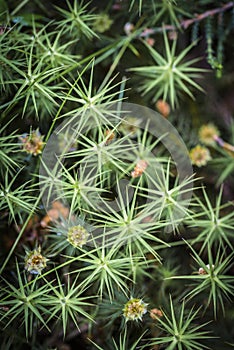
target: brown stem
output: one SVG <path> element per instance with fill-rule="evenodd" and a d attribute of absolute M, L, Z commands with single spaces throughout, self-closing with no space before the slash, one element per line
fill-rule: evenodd
<path fill-rule="evenodd" d="M 234 2 L 232 1 L 228 3 L 219 8 L 216 8 L 212 10 L 209 10 L 201 14 L 195 16 L 194 18 L 183 20 L 180 23 L 181 28 L 186 29 L 191 25 L 196 22 L 199 22 L 208 17 L 213 16 L 217 14 L 222 13 L 234 7 Z M 171 31 L 176 30 L 179 28 L 174 25 L 163 25 L 163 27 L 161 28 L 149 29 L 142 32 L 140 36 L 143 37 L 150 35 L 148 34 L 153 34 L 160 31 L 166 30 Z"/>
<path fill-rule="evenodd" d="M 232 1 L 228 3 L 219 8 L 213 9 L 214 10 L 209 10 L 199 15 L 198 15 L 194 18 L 186 20 L 184 20 L 180 23 L 182 28 L 186 29 L 192 24 L 196 22 L 202 21 L 203 19 L 208 17 L 213 16 L 216 14 L 221 13 L 225 11 L 226 11 L 234 6 L 234 2 Z"/>

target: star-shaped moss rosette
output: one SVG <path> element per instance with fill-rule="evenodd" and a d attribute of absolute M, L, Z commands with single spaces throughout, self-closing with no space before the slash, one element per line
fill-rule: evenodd
<path fill-rule="evenodd" d="M 38 129 L 37 130 L 31 131 L 30 134 L 23 134 L 23 135 L 19 137 L 19 139 L 22 144 L 23 151 L 24 151 L 29 154 L 36 156 L 42 153 L 42 150 L 44 146 L 43 137 L 45 137 L 41 135 Z"/>
<path fill-rule="evenodd" d="M 86 244 L 88 239 L 90 235 L 88 231 L 81 225 L 77 225 L 69 228 L 67 235 L 67 240 L 70 244 L 76 248 L 78 247 L 82 247 L 85 243 Z"/>
<path fill-rule="evenodd" d="M 80 250 L 91 244 L 93 237 L 92 231 L 93 233 L 94 228 L 85 218 L 74 215 L 69 214 L 69 216 L 65 218 L 60 213 L 57 219 L 51 222 L 50 226 L 48 226 L 50 233 L 48 236 L 50 244 L 50 253 L 55 256 L 62 253 L 62 252 L 70 256 L 74 256 L 78 254 Z"/>
<path fill-rule="evenodd" d="M 187 54 L 195 44 L 195 42 L 188 46 L 177 55 L 176 54 L 176 46 L 177 42 L 175 39 L 171 47 L 170 47 L 166 32 L 164 29 L 164 37 L 165 55 L 162 55 L 152 47 L 145 41 L 144 42 L 148 49 L 152 57 L 155 64 L 139 67 L 131 68 L 130 71 L 134 72 L 144 77 L 143 81 L 140 85 L 139 90 L 143 96 L 148 94 L 151 96 L 154 103 L 161 97 L 164 101 L 170 100 L 169 101 L 173 110 L 178 104 L 178 97 L 183 94 L 187 95 L 194 100 L 194 96 L 190 88 L 194 88 L 198 90 L 203 91 L 202 87 L 195 82 L 195 79 L 200 78 L 202 73 L 206 72 L 208 70 L 192 66 L 201 59 L 200 58 L 196 58 L 189 60 L 184 60 Z"/>
<path fill-rule="evenodd" d="M 209 149 L 200 145 L 197 145 L 197 146 L 191 149 L 189 153 L 189 154 L 192 164 L 196 165 L 197 167 L 201 167 L 206 165 L 209 160 L 211 160 L 211 157 Z"/>
<path fill-rule="evenodd" d="M 220 131 L 218 129 L 214 124 L 210 123 L 206 124 L 205 124 L 200 127 L 198 135 L 201 142 L 206 145 L 213 146 L 215 145 L 215 138 L 220 135 Z"/>
<path fill-rule="evenodd" d="M 170 295 L 170 312 L 163 311 L 163 315 L 157 318 L 157 325 L 160 330 L 160 334 L 151 339 L 150 349 L 157 348 L 163 348 L 173 350 L 177 349 L 180 350 L 185 349 L 189 350 L 202 349 L 210 349 L 203 342 L 204 340 L 214 338 L 210 331 L 203 330 L 202 328 L 206 326 L 209 322 L 196 324 L 196 318 L 198 318 L 201 307 L 197 309 L 193 307 L 186 310 L 184 300 L 181 305 L 177 302 L 172 300 Z"/>
<path fill-rule="evenodd" d="M 147 312 L 147 305 L 149 304 L 144 303 L 142 299 L 135 298 L 131 298 L 124 306 L 123 310 L 123 314 L 127 323 L 128 320 L 135 321 L 142 320 L 143 315 Z"/>
<path fill-rule="evenodd" d="M 84 37 L 90 41 L 93 37 L 99 37 L 91 28 L 91 24 L 96 21 L 99 17 L 99 15 L 93 14 L 88 11 L 89 2 L 84 5 L 84 1 L 78 2 L 74 1 L 72 5 L 69 1 L 66 1 L 67 9 L 56 7 L 62 18 L 59 22 L 59 28 L 61 27 L 65 33 L 69 32 L 69 36 L 75 37 L 81 39 L 79 38 Z"/>
<path fill-rule="evenodd" d="M 32 251 L 27 252 L 25 259 L 25 270 L 32 274 L 41 274 L 42 270 L 47 266 L 46 262 L 47 264 L 48 259 L 41 254 L 41 247 L 37 247 L 39 248 L 36 248 Z"/>

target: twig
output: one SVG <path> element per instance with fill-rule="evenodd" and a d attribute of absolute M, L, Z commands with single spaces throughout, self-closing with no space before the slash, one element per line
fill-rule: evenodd
<path fill-rule="evenodd" d="M 184 29 L 186 29 L 191 25 L 194 23 L 199 22 L 208 17 L 213 16 L 217 14 L 222 13 L 234 7 L 234 2 L 232 1 L 228 3 L 219 8 L 216 8 L 212 10 L 209 10 L 201 14 L 195 16 L 194 18 L 190 19 L 182 20 L 180 23 L 180 27 Z M 155 28 L 150 29 L 148 28 L 142 32 L 140 36 L 142 37 L 146 37 L 150 34 L 155 34 L 156 32 L 160 32 L 164 30 L 171 31 L 176 30 L 179 28 L 177 26 L 173 25 L 163 25 L 163 27 Z"/>
<path fill-rule="evenodd" d="M 234 2 L 232 1 L 228 3 L 219 8 L 213 9 L 214 10 L 209 10 L 205 12 L 202 14 L 198 15 L 194 18 L 192 19 L 184 20 L 179 24 L 185 29 L 186 29 L 192 24 L 196 22 L 202 21 L 203 19 L 208 17 L 213 16 L 216 14 L 221 13 L 226 11 L 234 6 Z"/>

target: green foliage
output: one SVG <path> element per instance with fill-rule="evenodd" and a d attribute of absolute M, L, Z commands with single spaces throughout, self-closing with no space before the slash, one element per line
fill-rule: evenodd
<path fill-rule="evenodd" d="M 211 247 L 214 245 L 219 246 L 220 244 L 224 250 L 227 245 L 232 249 L 232 245 L 230 241 L 231 240 L 233 224 L 234 224 L 233 219 L 234 212 L 231 208 L 231 203 L 228 203 L 222 206 L 222 189 L 216 199 L 215 208 L 213 208 L 209 198 L 207 194 L 203 188 L 205 203 L 202 203 L 198 196 L 194 205 L 198 207 L 199 213 L 193 216 L 191 221 L 194 222 L 189 226 L 198 229 L 198 233 L 193 242 L 202 242 L 200 253 L 206 248 L 208 243 Z M 225 208 L 228 212 L 225 216 Z"/>
<path fill-rule="evenodd" d="M 197 263 L 197 270 L 193 272 L 195 272 L 196 276 L 179 276 L 174 278 L 193 280 L 197 281 L 193 284 L 191 284 L 192 289 L 186 294 L 185 298 L 193 298 L 199 296 L 203 293 L 207 294 L 208 298 L 206 302 L 205 310 L 209 307 L 212 302 L 213 306 L 213 310 L 215 319 L 217 316 L 217 312 L 220 305 L 223 312 L 225 312 L 224 301 L 225 297 L 231 301 L 231 297 L 234 293 L 234 289 L 232 283 L 232 277 L 226 273 L 231 270 L 233 257 L 233 252 L 229 255 L 225 257 L 225 252 L 221 253 L 221 248 L 219 247 L 216 253 L 215 257 L 213 257 L 210 245 L 208 244 L 208 256 L 207 260 L 208 264 L 205 263 L 191 246 L 190 247 L 193 253 L 193 258 Z"/>
<path fill-rule="evenodd" d="M 163 310 L 163 318 L 159 318 L 159 327 L 163 332 L 166 336 L 159 336 L 158 338 L 152 339 L 151 346 L 158 344 L 167 344 L 167 349 L 174 350 L 172 349 L 177 349 L 181 350 L 185 348 L 189 350 L 193 350 L 202 348 L 205 349 L 209 349 L 205 345 L 201 345 L 202 339 L 210 339 L 211 337 L 208 331 L 202 331 L 201 328 L 205 327 L 206 323 L 197 325 L 193 323 L 199 313 L 199 309 L 194 312 L 194 308 L 185 311 L 185 306 L 183 302 L 179 310 L 175 310 L 171 297 L 170 299 L 170 315 L 167 315 Z"/>
<path fill-rule="evenodd" d="M 41 302 L 41 298 L 49 292 L 49 286 L 45 285 L 38 287 L 36 278 L 31 284 L 27 283 L 25 272 L 22 278 L 18 264 L 16 264 L 17 272 L 17 280 L 18 286 L 14 286 L 14 284 L 6 280 L 5 279 L 6 287 L 3 291 L 3 297 L 2 295 L 1 305 L 5 307 L 6 311 L 0 319 L 5 322 L 5 328 L 12 325 L 16 320 L 21 323 L 17 326 L 24 326 L 25 330 L 25 335 L 27 339 L 32 336 L 35 322 L 47 327 L 44 317 L 47 313 L 46 309 Z"/>
<path fill-rule="evenodd" d="M 29 184 L 30 183 L 26 183 L 19 185 L 14 189 L 15 183 L 17 179 L 18 175 L 17 173 L 9 182 L 9 174 L 10 173 L 6 172 L 5 177 L 5 183 L 1 184 L 1 188 L 0 197 L 1 195 L 0 206 L 1 210 L 9 210 L 9 221 L 13 220 L 17 223 L 17 216 L 19 216 L 19 222 L 22 223 L 23 219 L 23 213 L 32 213 L 32 203 L 34 203 L 34 197 L 32 194 L 32 189 Z"/>
<path fill-rule="evenodd" d="M 16 136 L 16 131 L 6 134 L 5 130 L 7 127 L 9 123 L 1 127 L 0 132 L 0 155 L 1 171 L 3 175 L 5 171 L 12 173 L 14 169 L 15 168 L 19 166 L 14 158 L 14 153 L 15 153 L 20 150 L 19 149 L 19 145 L 15 141 L 17 134 Z"/>
<path fill-rule="evenodd" d="M 182 350 L 208 349 L 223 350 L 233 347 L 233 239 L 233 171 L 234 167 L 233 98 L 233 50 L 234 2 L 199 0 L 194 3 L 182 0 L 70 1 L 1 1 L 0 5 L 0 303 L 0 334 L 1 350 L 39 349 L 58 350 L 65 348 L 111 350 L 155 349 Z"/>
<path fill-rule="evenodd" d="M 67 329 L 69 322 L 69 318 L 73 321 L 77 328 L 79 329 L 78 321 L 79 319 L 78 315 L 82 315 L 84 317 L 88 320 L 92 321 L 92 317 L 83 309 L 93 305 L 88 302 L 88 298 L 92 298 L 92 296 L 89 297 L 85 296 L 80 296 L 85 292 L 77 282 L 79 276 L 75 279 L 71 285 L 69 277 L 65 290 L 58 275 L 56 277 L 56 286 L 46 280 L 44 281 L 49 288 L 51 293 L 46 295 L 47 296 L 41 299 L 41 303 L 45 309 L 49 307 L 51 313 L 47 321 L 48 322 L 53 318 L 62 321 L 63 333 L 65 338 Z"/>
<path fill-rule="evenodd" d="M 140 340 L 141 340 L 144 335 L 143 333 L 129 348 L 128 342 L 129 343 L 127 336 L 127 330 L 125 329 L 123 333 L 124 334 L 120 334 L 119 339 L 119 341 L 117 342 L 113 339 L 112 341 L 111 348 L 115 350 L 125 350 L 126 348 L 126 346 L 129 350 L 133 350 L 136 349 L 136 346 L 139 345 Z M 104 348 L 99 346 L 93 342 L 91 341 L 95 346 L 95 348 L 100 350 L 104 350 Z"/>
<path fill-rule="evenodd" d="M 65 33 L 68 32 L 74 37 L 81 37 L 83 34 L 87 39 L 92 39 L 92 37 L 98 37 L 96 33 L 90 28 L 90 24 L 92 24 L 98 16 L 92 14 L 86 9 L 90 3 L 83 5 L 84 1 L 78 2 L 74 1 L 73 7 L 69 1 L 66 1 L 68 8 L 68 10 L 61 8 L 56 7 L 61 14 L 63 18 L 60 22 L 59 25 Z"/>
<path fill-rule="evenodd" d="M 173 108 L 178 102 L 178 95 L 181 92 L 185 93 L 194 99 L 194 96 L 187 86 L 191 86 L 202 91 L 202 89 L 193 79 L 201 77 L 201 73 L 206 71 L 204 69 L 192 67 L 199 59 L 186 60 L 183 64 L 182 60 L 195 44 L 193 43 L 187 47 L 177 56 L 175 52 L 176 48 L 176 39 L 173 43 L 172 47 L 170 48 L 168 39 L 164 30 L 164 44 L 166 52 L 165 58 L 159 54 L 155 49 L 148 45 L 147 46 L 156 65 L 152 66 L 132 68 L 131 70 L 145 77 L 146 78 L 145 82 L 140 89 L 143 93 L 143 95 L 150 93 L 153 97 L 153 102 L 155 102 L 161 97 L 165 100 L 169 100 Z"/>

